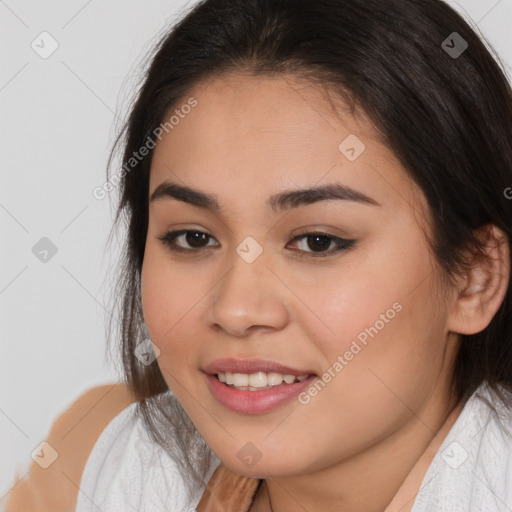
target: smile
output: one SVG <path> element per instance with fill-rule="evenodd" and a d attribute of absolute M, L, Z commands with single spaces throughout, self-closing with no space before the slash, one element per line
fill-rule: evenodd
<path fill-rule="evenodd" d="M 299 376 L 285 375 L 273 372 L 268 374 L 261 372 L 251 374 L 229 373 L 230 372 L 211 375 L 205 374 L 209 390 L 215 399 L 223 406 L 231 411 L 246 414 L 261 414 L 269 412 L 291 401 L 312 383 L 318 377 L 314 375 L 303 375 Z"/>
<path fill-rule="evenodd" d="M 263 372 L 252 373 L 250 374 L 225 372 L 220 372 L 216 375 L 220 382 L 225 383 L 234 389 L 254 391 L 258 391 L 278 386 L 284 383 L 291 384 L 305 380 L 308 376 L 307 374 L 296 377 L 295 375 L 285 374 L 274 372 L 267 373 Z"/>

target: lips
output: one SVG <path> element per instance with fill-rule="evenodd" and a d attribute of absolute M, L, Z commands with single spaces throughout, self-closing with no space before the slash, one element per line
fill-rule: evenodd
<path fill-rule="evenodd" d="M 206 383 L 211 393 L 218 403 L 230 410 L 238 413 L 249 414 L 260 414 L 267 413 L 291 401 L 315 381 L 317 377 L 313 375 L 300 382 L 289 384 L 284 384 L 266 389 L 255 391 L 234 389 L 223 383 L 215 376 L 205 374 Z"/>
<path fill-rule="evenodd" d="M 297 377 L 304 375 L 316 375 L 314 371 L 310 369 L 305 369 L 293 368 L 270 360 L 258 359 L 243 359 L 225 358 L 216 360 L 204 366 L 203 371 L 209 375 L 215 375 L 219 373 L 231 373 L 252 374 L 260 372 L 269 373 L 279 373 L 285 375 L 293 375 Z"/>
<path fill-rule="evenodd" d="M 290 401 L 315 381 L 317 377 L 315 373 L 308 369 L 293 368 L 273 361 L 260 359 L 220 359 L 208 364 L 203 368 L 207 386 L 215 399 L 223 406 L 232 411 L 245 414 L 261 414 L 269 412 Z M 267 377 L 279 375 L 290 377 L 290 381 L 296 376 L 297 381 L 289 383 L 285 382 L 279 385 L 267 386 L 257 389 L 243 386 L 237 389 L 220 380 L 218 376 L 225 381 L 227 376 L 236 380 L 248 375 L 253 376 L 260 372 L 266 373 Z M 253 382 L 260 386 L 262 383 Z"/>

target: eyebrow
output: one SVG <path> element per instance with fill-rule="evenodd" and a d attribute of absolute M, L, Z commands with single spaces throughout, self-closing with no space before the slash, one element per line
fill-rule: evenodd
<path fill-rule="evenodd" d="M 382 206 L 376 200 L 348 186 L 336 183 L 304 189 L 294 189 L 275 194 L 268 199 L 266 204 L 274 213 L 328 200 L 343 200 L 378 206 Z M 163 199 L 173 199 L 216 212 L 220 213 L 222 209 L 216 196 L 186 186 L 164 181 L 152 193 L 150 198 L 151 202 Z"/>

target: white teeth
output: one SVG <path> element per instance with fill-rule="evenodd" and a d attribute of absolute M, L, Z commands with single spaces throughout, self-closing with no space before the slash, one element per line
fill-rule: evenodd
<path fill-rule="evenodd" d="M 267 385 L 273 386 L 275 385 L 279 385 L 282 383 L 283 379 L 283 375 L 279 373 L 273 373 L 275 372 L 267 374 Z"/>
<path fill-rule="evenodd" d="M 267 386 L 267 377 L 265 373 L 263 372 L 257 372 L 259 373 L 250 374 L 248 378 L 248 385 L 251 387 L 255 388 L 259 388 Z"/>
<path fill-rule="evenodd" d="M 297 380 L 300 382 L 307 378 L 309 375 L 302 375 L 297 377 L 293 375 L 285 375 L 275 372 L 266 373 L 264 372 L 260 372 L 248 374 L 225 372 L 219 372 L 217 375 L 219 381 L 225 383 L 230 386 L 239 389 L 254 391 L 265 389 L 275 386 L 281 385 L 282 383 L 291 384 Z"/>
<path fill-rule="evenodd" d="M 249 374 L 233 373 L 232 380 L 233 378 L 233 385 L 237 387 L 245 387 L 249 385 Z"/>

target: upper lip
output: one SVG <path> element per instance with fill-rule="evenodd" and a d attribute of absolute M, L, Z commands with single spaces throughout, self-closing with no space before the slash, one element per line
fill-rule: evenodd
<path fill-rule="evenodd" d="M 260 372 L 271 373 L 271 372 L 280 373 L 284 375 L 291 375 L 298 376 L 315 374 L 310 370 L 303 370 L 292 368 L 270 360 L 258 359 L 245 359 L 225 358 L 216 360 L 204 366 L 203 371 L 210 375 L 214 375 L 220 372 L 225 373 L 227 372 L 248 374 Z"/>

